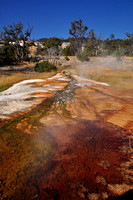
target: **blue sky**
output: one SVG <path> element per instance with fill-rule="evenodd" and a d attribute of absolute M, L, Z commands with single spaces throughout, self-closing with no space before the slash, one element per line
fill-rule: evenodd
<path fill-rule="evenodd" d="M 2 27 L 14 23 L 21 21 L 26 29 L 27 24 L 33 25 L 32 38 L 37 39 L 45 37 L 50 37 L 57 36 L 55 37 L 65 38 L 69 37 L 69 30 L 72 21 L 77 20 L 81 17 L 83 24 L 88 25 L 89 29 L 94 29 L 97 34 L 101 34 L 102 38 L 107 38 L 113 32 L 116 38 L 125 38 L 125 32 L 133 33 L 133 0 L 21 0 L 23 1 L 15 0 L 0 0 L 0 30 L 2 30 Z"/>

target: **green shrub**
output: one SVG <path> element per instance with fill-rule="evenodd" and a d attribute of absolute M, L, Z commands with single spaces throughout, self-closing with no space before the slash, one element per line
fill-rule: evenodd
<path fill-rule="evenodd" d="M 67 55 L 66 57 L 65 55 L 65 60 L 68 61 L 70 60 Z"/>
<path fill-rule="evenodd" d="M 88 49 L 86 47 L 82 53 L 78 53 L 77 56 L 77 58 L 81 61 L 89 61 L 88 54 Z"/>
<path fill-rule="evenodd" d="M 50 72 L 52 70 L 56 70 L 57 69 L 56 66 L 47 61 L 43 61 L 41 62 L 36 64 L 34 68 L 35 71 L 38 72 Z"/>
<path fill-rule="evenodd" d="M 133 57 L 133 53 L 129 53 L 127 56 Z"/>
<path fill-rule="evenodd" d="M 31 62 L 36 63 L 34 62 L 38 62 L 38 58 L 36 57 L 32 57 L 30 61 Z"/>
<path fill-rule="evenodd" d="M 62 55 L 67 56 L 73 56 L 74 54 L 73 49 L 72 51 L 71 46 L 69 46 L 65 48 L 62 50 Z"/>
<path fill-rule="evenodd" d="M 0 66 L 8 65 L 11 64 L 16 61 L 14 50 L 12 46 L 10 45 L 2 47 L 2 49 L 0 51 Z"/>
<path fill-rule="evenodd" d="M 27 54 L 25 57 L 24 55 L 23 61 L 25 61 L 29 62 L 30 60 L 30 58 Z"/>

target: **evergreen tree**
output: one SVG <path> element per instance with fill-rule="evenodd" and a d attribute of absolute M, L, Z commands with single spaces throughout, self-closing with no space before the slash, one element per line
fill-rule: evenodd
<path fill-rule="evenodd" d="M 18 61 L 23 61 L 24 57 L 28 56 L 28 46 L 27 41 L 30 37 L 32 29 L 33 28 L 29 26 L 25 32 L 23 29 L 23 24 L 20 22 L 16 24 L 14 23 L 11 25 L 6 26 L 8 27 L 3 27 L 3 31 L 0 31 L 0 39 L 4 41 L 4 48 L 10 48 L 11 50 L 11 45 L 14 53 L 15 60 Z"/>
<path fill-rule="evenodd" d="M 82 47 L 84 40 L 87 29 L 88 31 L 88 26 L 82 24 L 84 23 L 82 21 L 79 17 L 79 19 L 77 22 L 76 20 L 72 22 L 71 23 L 71 28 L 69 30 L 69 34 L 72 35 L 73 39 L 71 41 L 73 49 L 72 50 L 76 53 L 80 53 L 82 51 Z"/>

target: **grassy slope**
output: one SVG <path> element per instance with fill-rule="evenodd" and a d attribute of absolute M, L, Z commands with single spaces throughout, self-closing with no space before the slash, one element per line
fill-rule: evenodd
<path fill-rule="evenodd" d="M 14 84 L 23 80 L 32 79 L 36 79 L 40 78 L 41 79 L 50 77 L 56 74 L 55 70 L 54 72 L 52 72 L 38 73 L 32 72 L 27 74 L 21 73 L 17 73 L 5 75 L 0 75 L 0 92 L 8 88 Z"/>
<path fill-rule="evenodd" d="M 110 66 L 107 66 L 106 62 L 104 63 L 103 61 L 102 65 L 99 61 L 99 66 L 97 62 L 99 58 L 97 57 L 92 57 L 90 62 L 80 62 L 75 58 L 77 57 L 68 57 L 70 58 L 70 62 L 67 63 L 73 67 L 69 68 L 71 67 L 67 68 L 67 70 L 73 73 L 77 73 L 79 75 L 86 78 L 101 82 L 104 82 L 108 83 L 113 86 L 122 88 L 127 89 L 133 89 L 133 58 L 125 58 L 124 56 L 123 60 L 125 63 L 126 64 L 119 63 L 118 62 L 115 68 L 113 65 L 111 67 L 111 61 L 109 62 Z"/>

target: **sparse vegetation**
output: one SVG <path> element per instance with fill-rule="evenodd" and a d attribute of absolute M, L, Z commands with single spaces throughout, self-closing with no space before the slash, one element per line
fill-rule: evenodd
<path fill-rule="evenodd" d="M 83 52 L 78 54 L 77 53 L 77 58 L 81 61 L 89 61 L 88 54 L 88 49 L 86 47 Z"/>
<path fill-rule="evenodd" d="M 56 74 L 56 72 L 54 71 L 52 72 L 48 72 L 40 73 L 30 72 L 30 74 L 21 73 L 7 74 L 8 75 L 4 74 L 1 74 L 0 77 L 0 92 L 5 90 L 14 84 L 21 81 L 29 79 L 36 79 L 41 78 L 39 79 L 46 78 L 50 77 Z"/>
<path fill-rule="evenodd" d="M 34 62 L 38 62 L 38 58 L 35 56 L 36 57 L 32 57 L 30 61 L 31 62 L 36 63 Z"/>
<path fill-rule="evenodd" d="M 0 66 L 7 65 L 7 64 L 11 64 L 15 61 L 16 62 L 25 60 L 28 56 L 29 51 L 28 50 L 28 46 L 27 42 L 31 34 L 32 29 L 29 25 L 29 27 L 25 32 L 23 29 L 23 24 L 20 22 L 16 24 L 14 23 L 11 25 L 6 26 L 8 27 L 3 27 L 3 31 L 0 31 L 0 39 L 4 41 L 4 45 L 1 51 L 0 52 Z"/>
<path fill-rule="evenodd" d="M 81 19 L 79 17 L 79 20 L 74 20 L 76 21 L 71 22 L 71 28 L 69 30 L 69 34 L 73 37 L 71 41 L 72 47 L 73 50 L 75 54 L 81 53 L 82 51 L 82 47 L 85 37 L 86 31 L 88 30 L 88 26 L 87 25 L 83 25 L 83 23 Z"/>
<path fill-rule="evenodd" d="M 105 39 L 101 39 L 101 37 L 96 35 L 96 34 L 92 28 L 87 34 L 88 26 L 83 24 L 82 20 L 80 19 L 75 21 L 71 22 L 71 27 L 69 30 L 69 34 L 73 37 L 66 39 L 62 39 L 55 37 L 45 38 L 38 40 L 42 45 L 36 49 L 36 55 L 49 55 L 56 56 L 60 55 L 69 56 L 77 55 L 78 59 L 83 61 L 84 60 L 88 60 L 87 57 L 90 56 L 101 56 L 106 55 L 121 56 L 125 55 L 129 56 L 133 56 L 133 34 L 126 32 L 125 34 L 126 38 L 122 39 L 116 39 L 114 34 L 112 32 L 109 37 Z M 23 25 L 20 21 L 19 23 L 14 23 L 3 28 L 0 32 L 0 43 L 4 45 L 0 50 L 0 67 L 13 64 L 15 62 L 30 61 L 29 56 L 29 52 L 28 47 L 32 44 L 29 40 L 32 30 L 30 26 L 24 32 Z M 69 42 L 72 44 L 63 49 L 61 49 L 62 42 Z M 30 62 L 37 62 L 36 58 L 32 58 Z M 83 52 L 83 47 L 85 48 Z"/>
<path fill-rule="evenodd" d="M 111 85 L 117 87 L 128 89 L 133 89 L 133 73 L 129 71 L 129 72 L 127 71 L 117 70 L 104 67 L 98 66 L 100 67 L 94 67 L 94 66 L 89 68 L 88 73 L 86 71 L 86 74 L 89 74 L 85 76 L 88 78 L 96 81 L 109 83 Z"/>
<path fill-rule="evenodd" d="M 66 57 L 65 55 L 65 60 L 68 61 L 70 60 L 67 55 Z"/>
<path fill-rule="evenodd" d="M 67 47 L 62 50 L 62 55 L 67 56 L 73 56 L 74 54 L 73 50 L 72 50 L 71 46 Z"/>

